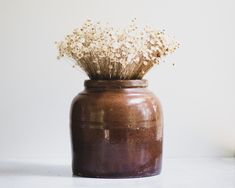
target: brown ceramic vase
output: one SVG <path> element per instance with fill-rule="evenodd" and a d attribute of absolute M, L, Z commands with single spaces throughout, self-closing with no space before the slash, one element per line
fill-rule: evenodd
<path fill-rule="evenodd" d="M 163 118 L 161 106 L 158 98 L 151 92 L 147 88 L 147 80 L 85 80 L 85 90 L 76 96 L 72 102 L 70 122 L 72 147 L 72 168 L 74 176 L 109 178 L 125 178 L 150 176 L 159 174 L 161 170 L 162 156 L 163 124 Z"/>

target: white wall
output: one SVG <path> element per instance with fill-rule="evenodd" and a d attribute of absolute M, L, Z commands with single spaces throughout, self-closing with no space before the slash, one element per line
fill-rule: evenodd
<path fill-rule="evenodd" d="M 155 92 L 161 99 L 164 108 L 165 122 L 165 151 L 165 157 L 188 157 L 233 156 L 235 152 L 235 116 L 234 112 L 235 102 L 235 55 L 234 51 L 235 37 L 235 13 L 234 9 L 235 1 L 231 0 L 197 0 L 193 1 L 187 0 L 178 1 L 136 0 L 59 0 L 0 0 L 0 159 L 9 158 L 57 158 L 70 159 L 70 144 L 68 120 L 70 104 L 73 97 L 83 89 L 83 82 L 86 76 L 75 70 L 66 62 L 56 60 L 57 51 L 54 45 L 54 41 L 63 39 L 65 35 L 81 24 L 88 18 L 95 20 L 108 21 L 112 24 L 127 24 L 129 20 L 135 17 L 142 23 L 149 23 L 156 27 L 165 29 L 169 34 L 174 35 L 181 42 L 181 47 L 174 55 L 169 58 L 168 62 L 154 68 L 146 77 L 149 81 L 149 88 Z M 177 63 L 173 68 L 172 62 Z"/>

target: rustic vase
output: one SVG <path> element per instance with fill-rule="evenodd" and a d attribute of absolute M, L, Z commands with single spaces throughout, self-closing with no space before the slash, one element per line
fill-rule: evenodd
<path fill-rule="evenodd" d="M 163 124 L 163 119 L 162 110 L 159 99 L 153 93 L 147 89 L 147 80 L 85 80 L 85 90 L 78 94 L 74 99 L 71 106 L 70 126 L 71 130 L 72 154 L 72 168 L 74 176 L 109 178 L 125 178 L 150 176 L 159 174 L 161 170 L 162 158 Z"/>

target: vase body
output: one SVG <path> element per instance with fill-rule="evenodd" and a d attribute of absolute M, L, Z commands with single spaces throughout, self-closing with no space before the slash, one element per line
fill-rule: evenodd
<path fill-rule="evenodd" d="M 72 149 L 72 165 L 73 175 L 78 176 L 108 178 L 125 178 L 150 176 L 159 174 L 161 170 L 162 158 L 163 122 L 163 118 L 161 106 L 158 98 L 151 92 L 147 88 L 147 80 L 85 80 L 85 90 L 77 95 L 74 99 L 71 106 L 70 122 Z"/>

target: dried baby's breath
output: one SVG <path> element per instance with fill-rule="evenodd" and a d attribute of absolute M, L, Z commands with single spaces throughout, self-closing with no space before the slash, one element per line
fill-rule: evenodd
<path fill-rule="evenodd" d="M 59 58 L 66 57 L 74 59 L 77 65 L 86 72 L 90 79 L 100 80 L 101 79 L 141 79 L 150 69 L 155 64 L 159 64 L 162 58 L 170 53 L 174 52 L 179 46 L 177 42 L 168 38 L 164 31 L 156 30 L 148 26 L 144 28 L 138 28 L 134 19 L 129 26 L 121 30 L 117 30 L 108 25 L 102 25 L 98 22 L 93 24 L 91 20 L 87 20 L 81 27 L 74 30 L 72 34 L 67 35 L 63 41 L 57 43 L 59 51 Z"/>

